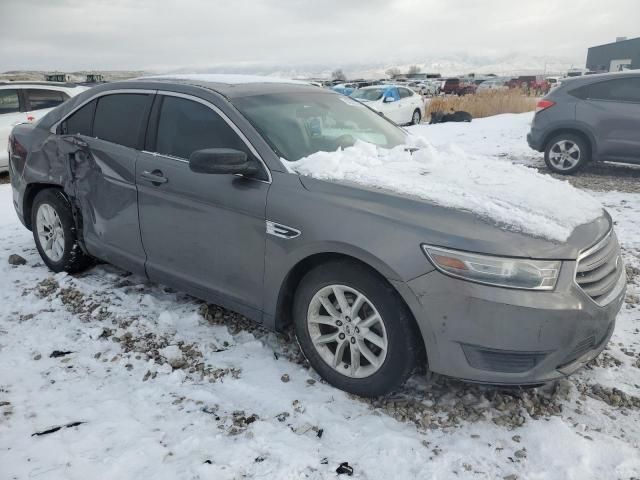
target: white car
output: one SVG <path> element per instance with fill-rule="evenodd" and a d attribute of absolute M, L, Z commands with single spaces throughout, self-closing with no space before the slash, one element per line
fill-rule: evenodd
<path fill-rule="evenodd" d="M 509 90 L 506 80 L 500 79 L 490 79 L 484 81 L 478 85 L 477 91 L 482 92 L 480 91 L 497 90 Z"/>
<path fill-rule="evenodd" d="M 407 87 L 400 85 L 377 85 L 358 89 L 351 94 L 351 97 L 363 103 L 382 114 L 389 119 L 399 125 L 412 124 L 418 124 L 423 117 L 424 107 L 424 102 L 421 96 L 417 94 Z"/>
<path fill-rule="evenodd" d="M 70 84 L 61 84 L 42 82 L 0 82 L 0 173 L 8 171 L 8 137 L 14 126 L 23 123 L 34 122 L 65 101 L 87 89 L 87 87 L 77 86 Z"/>

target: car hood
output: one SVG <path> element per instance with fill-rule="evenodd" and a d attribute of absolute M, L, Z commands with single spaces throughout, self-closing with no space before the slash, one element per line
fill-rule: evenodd
<path fill-rule="evenodd" d="M 420 198 L 402 195 L 395 192 L 373 188 L 347 181 L 332 181 L 320 180 L 305 176 L 299 176 L 303 187 L 318 194 L 326 195 L 331 201 L 342 203 L 342 208 L 384 218 L 392 227 L 419 230 L 425 244 L 486 254 L 537 259 L 575 260 L 581 251 L 593 245 L 612 228 L 611 216 L 603 209 L 601 216 L 590 222 L 576 227 L 566 241 L 556 241 L 502 228 L 489 220 L 482 218 L 471 212 L 442 206 Z"/>

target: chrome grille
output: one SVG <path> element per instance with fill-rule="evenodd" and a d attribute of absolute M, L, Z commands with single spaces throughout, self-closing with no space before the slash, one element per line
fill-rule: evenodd
<path fill-rule="evenodd" d="M 619 246 L 615 233 L 611 230 L 602 240 L 582 253 L 578 258 L 576 270 L 576 282 L 598 305 L 605 305 L 612 301 L 625 286 L 625 274 Z"/>

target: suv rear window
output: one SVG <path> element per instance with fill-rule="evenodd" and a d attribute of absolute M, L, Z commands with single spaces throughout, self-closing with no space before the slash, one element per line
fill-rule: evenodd
<path fill-rule="evenodd" d="M 2 89 L 0 92 L 0 114 L 4 114 L 13 113 L 19 112 L 19 98 L 17 90 L 13 89 Z"/>
<path fill-rule="evenodd" d="M 133 148 L 139 148 L 141 134 L 149 103 L 149 94 L 111 94 L 99 98 L 96 109 L 93 128 L 93 136 L 106 141 Z"/>
<path fill-rule="evenodd" d="M 53 108 L 61 104 L 69 98 L 67 94 L 61 91 L 41 89 L 26 89 L 28 105 L 28 110 L 31 111 L 50 108 Z"/>
<path fill-rule="evenodd" d="M 617 79 L 604 81 L 589 85 L 578 90 L 579 98 L 587 98 L 597 100 L 640 103 L 640 77 Z"/>

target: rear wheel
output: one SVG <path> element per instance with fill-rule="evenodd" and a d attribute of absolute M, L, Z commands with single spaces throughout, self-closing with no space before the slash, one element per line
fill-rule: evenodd
<path fill-rule="evenodd" d="M 421 119 L 421 113 L 419 109 L 417 109 L 413 112 L 411 124 L 414 125 L 416 125 L 420 123 Z"/>
<path fill-rule="evenodd" d="M 35 243 L 41 257 L 46 265 L 55 272 L 65 271 L 71 273 L 80 271 L 91 265 L 92 259 L 83 252 L 78 242 L 76 226 L 73 218 L 69 201 L 61 191 L 56 189 L 47 189 L 39 192 L 34 199 L 31 222 Z"/>
<path fill-rule="evenodd" d="M 412 316 L 396 292 L 381 278 L 362 265 L 347 261 L 334 261 L 316 267 L 303 278 L 297 290 L 294 305 L 294 318 L 296 334 L 303 352 L 315 370 L 332 385 L 348 392 L 367 397 L 383 395 L 399 387 L 409 376 L 417 362 L 419 349 L 417 341 L 419 337 Z"/>
<path fill-rule="evenodd" d="M 547 144 L 545 151 L 545 162 L 548 168 L 555 173 L 564 174 L 570 174 L 574 173 L 584 166 L 590 159 L 591 154 L 588 143 L 580 136 L 568 133 L 554 136 Z"/>

